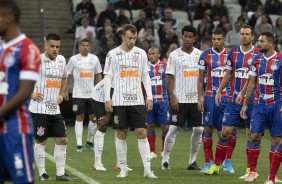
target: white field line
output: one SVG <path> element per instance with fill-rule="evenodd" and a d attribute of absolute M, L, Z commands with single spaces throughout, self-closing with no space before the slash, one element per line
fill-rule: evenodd
<path fill-rule="evenodd" d="M 99 184 L 99 182 L 91 178 L 90 178 L 79 171 L 71 167 L 66 164 L 65 167 L 65 169 L 69 171 L 71 173 L 85 182 L 89 184 Z M 55 161 L 53 157 L 54 156 L 49 155 L 51 154 L 45 153 L 47 159 L 54 163 L 55 163 Z"/>

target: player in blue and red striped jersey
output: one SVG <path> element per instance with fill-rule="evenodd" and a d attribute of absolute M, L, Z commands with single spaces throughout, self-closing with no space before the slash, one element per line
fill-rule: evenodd
<path fill-rule="evenodd" d="M 260 148 L 261 138 L 265 127 L 269 127 L 271 139 L 271 145 L 269 153 L 270 164 L 272 162 L 275 150 L 281 155 L 282 151 L 281 149 L 276 149 L 279 144 L 281 138 L 282 126 L 281 127 L 282 117 L 281 115 L 282 107 L 282 54 L 278 53 L 274 50 L 275 44 L 275 38 L 273 34 L 269 32 L 260 33 L 258 48 L 262 54 L 257 55 L 252 61 L 249 74 L 250 76 L 250 81 L 248 85 L 246 96 L 242 109 L 240 113 L 242 118 L 246 119 L 247 117 L 246 113 L 254 91 L 255 91 L 255 95 L 253 108 L 251 118 L 251 140 L 248 144 L 250 161 L 250 171 L 245 180 L 247 182 L 251 182 L 257 179 L 256 169 Z M 274 184 L 275 176 L 272 175 L 270 179 Z"/>
<path fill-rule="evenodd" d="M 248 25 L 241 26 L 240 35 L 240 40 L 241 44 L 231 49 L 228 55 L 227 59 L 226 68 L 226 72 L 222 82 L 217 92 L 215 99 L 215 103 L 218 104 L 221 100 L 221 93 L 224 88 L 231 82 L 231 88 L 229 98 L 229 102 L 223 117 L 222 132 L 219 140 L 217 144 L 215 158 L 215 165 L 211 166 L 210 173 L 211 174 L 218 169 L 219 165 L 223 162 L 222 164 L 229 173 L 234 173 L 234 170 L 232 166 L 231 157 L 236 144 L 237 134 L 236 129 L 240 120 L 240 112 L 242 105 L 236 105 L 236 99 L 238 95 L 243 89 L 244 86 L 248 79 L 248 73 L 252 59 L 255 56 L 259 54 L 259 50 L 252 45 L 254 37 L 254 31 L 252 27 Z M 248 140 L 250 140 L 250 118 L 252 107 L 252 102 L 248 108 L 248 114 L 249 118 L 245 120 L 246 126 L 246 133 L 248 137 Z M 247 174 L 249 171 L 249 163 L 247 162 L 247 169 Z M 240 179 L 245 179 L 246 175 L 245 175 Z M 246 147 L 246 153 L 248 153 L 248 150 Z M 249 160 L 248 154 L 247 155 L 247 160 Z"/>
<path fill-rule="evenodd" d="M 20 14 L 20 7 L 12 0 L 0 0 L 0 35 L 5 42 L 0 52 L 0 149 L 0 183 L 12 180 L 14 184 L 23 183 L 33 183 L 34 179 L 33 162 L 33 127 L 31 117 L 28 111 L 27 102 L 33 90 L 38 74 L 40 63 L 40 55 L 39 50 L 32 41 L 23 34 L 22 34 L 19 26 Z"/>
<path fill-rule="evenodd" d="M 147 112 L 148 125 L 147 128 L 147 136 L 150 146 L 151 155 L 151 159 L 153 158 L 157 158 L 155 142 L 156 137 L 155 132 L 155 123 L 159 123 L 161 125 L 162 133 L 162 147 L 161 151 L 163 152 L 165 137 L 168 131 L 169 127 L 169 105 L 167 92 L 166 81 L 166 74 L 165 74 L 167 63 L 159 60 L 160 56 L 160 52 L 158 48 L 151 48 L 148 50 L 149 68 L 150 69 L 149 73 L 151 81 L 153 98 L 153 109 Z"/>
<path fill-rule="evenodd" d="M 225 34 L 222 29 L 218 29 L 213 32 L 212 37 L 212 41 L 213 47 L 206 50 L 201 54 L 198 64 L 199 71 L 198 88 L 198 109 L 203 112 L 203 123 L 204 129 L 203 142 L 205 161 L 205 165 L 201 172 L 206 172 L 214 162 L 213 156 L 212 145 L 212 139 L 213 127 L 217 128 L 218 132 L 221 132 L 222 124 L 222 118 L 227 104 L 228 98 L 229 86 L 222 91 L 222 100 L 220 106 L 216 106 L 215 101 L 216 91 L 219 87 L 223 79 L 225 72 L 225 68 L 228 51 L 224 46 L 225 38 Z M 206 75 L 206 84 L 204 90 L 204 78 Z"/>

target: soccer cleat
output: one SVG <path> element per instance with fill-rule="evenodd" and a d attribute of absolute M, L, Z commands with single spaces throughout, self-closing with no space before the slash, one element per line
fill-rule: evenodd
<path fill-rule="evenodd" d="M 206 163 L 200 172 L 203 173 L 205 173 L 209 168 L 210 170 L 211 164 L 210 163 Z"/>
<path fill-rule="evenodd" d="M 158 179 L 158 177 L 151 171 L 144 173 L 144 177 L 150 179 Z"/>
<path fill-rule="evenodd" d="M 94 148 L 93 144 L 94 143 L 86 142 L 85 147 L 87 147 L 90 151 L 95 152 L 95 148 Z"/>
<path fill-rule="evenodd" d="M 164 151 L 161 152 L 161 156 L 163 159 L 164 153 Z"/>
<path fill-rule="evenodd" d="M 47 173 L 43 173 L 40 177 L 39 175 L 39 180 L 42 181 L 51 181 L 52 180 Z"/>
<path fill-rule="evenodd" d="M 114 168 L 114 170 L 120 170 L 120 168 L 118 164 L 116 164 Z M 129 171 L 133 171 L 133 169 L 132 169 L 127 166 L 126 170 Z"/>
<path fill-rule="evenodd" d="M 244 175 L 239 177 L 239 179 L 245 179 L 248 175 L 249 171 L 250 173 L 250 168 L 247 168 L 245 174 Z M 258 177 L 258 174 L 257 175 Z"/>
<path fill-rule="evenodd" d="M 228 172 L 229 173 L 233 174 L 235 172 L 233 168 L 231 160 L 225 160 L 222 165 L 224 166 L 223 169 L 223 170 Z"/>
<path fill-rule="evenodd" d="M 115 177 L 120 178 L 125 178 L 129 175 L 128 174 L 127 172 L 122 172 L 122 171 Z"/>
<path fill-rule="evenodd" d="M 94 163 L 93 170 L 100 171 L 107 171 L 107 169 L 102 165 L 104 164 L 99 164 L 95 165 Z"/>
<path fill-rule="evenodd" d="M 204 173 L 207 175 L 219 174 L 219 166 L 218 166 L 214 164 Z"/>
<path fill-rule="evenodd" d="M 166 160 L 162 165 L 162 168 L 160 169 L 165 170 L 170 170 L 171 168 L 170 169 L 169 164 Z"/>
<path fill-rule="evenodd" d="M 150 156 L 151 161 L 152 159 L 157 158 L 157 154 L 153 152 L 152 153 L 151 151 Z"/>
<path fill-rule="evenodd" d="M 195 160 L 192 164 L 188 165 L 187 170 L 197 170 L 199 171 L 203 168 L 200 168 L 197 164 Z"/>
<path fill-rule="evenodd" d="M 276 176 L 275 177 L 275 183 L 282 183 L 282 180 L 278 180 L 280 179 Z"/>
<path fill-rule="evenodd" d="M 274 184 L 274 182 L 270 180 L 268 180 L 263 183 L 265 184 Z"/>
<path fill-rule="evenodd" d="M 250 172 L 249 172 L 247 177 L 246 177 L 244 181 L 247 182 L 252 182 L 256 180 L 257 178 L 257 173 L 252 171 Z"/>
<path fill-rule="evenodd" d="M 56 180 L 59 181 L 77 181 L 77 178 L 75 178 L 71 177 L 66 174 L 65 174 L 61 176 L 56 176 Z"/>
<path fill-rule="evenodd" d="M 82 152 L 83 151 L 83 147 L 81 146 L 77 146 L 77 152 Z"/>

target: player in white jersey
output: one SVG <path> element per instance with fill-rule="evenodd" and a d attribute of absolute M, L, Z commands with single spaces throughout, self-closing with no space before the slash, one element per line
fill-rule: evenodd
<path fill-rule="evenodd" d="M 31 97 L 29 108 L 34 122 L 35 138 L 34 154 L 36 163 L 39 171 L 39 180 L 51 180 L 45 169 L 45 147 L 48 137 L 55 137 L 55 145 L 54 154 L 56 165 L 56 180 L 61 181 L 75 181 L 76 179 L 69 176 L 65 173 L 66 151 L 68 140 L 66 134 L 66 130 L 65 123 L 59 109 L 59 105 L 63 100 L 66 95 L 67 74 L 66 67 L 66 62 L 64 56 L 58 55 L 61 41 L 60 37 L 56 34 L 51 33 L 46 36 L 44 45 L 45 51 L 41 56 L 42 64 L 41 63 L 39 78 L 36 83 L 34 92 Z"/>
<path fill-rule="evenodd" d="M 179 127 L 183 127 L 184 122 L 187 120 L 192 128 L 193 126 L 193 132 L 191 138 L 191 145 L 190 156 L 188 165 L 187 170 L 200 170 L 199 166 L 197 165 L 196 160 L 197 154 L 200 147 L 201 143 L 203 128 L 201 125 L 201 113 L 197 109 L 197 101 L 198 94 L 197 90 L 198 72 L 197 65 L 201 52 L 199 49 L 193 47 L 196 37 L 196 29 L 192 26 L 185 26 L 182 30 L 182 35 L 183 45 L 179 48 L 172 52 L 169 56 L 167 70 L 166 69 L 168 88 L 168 92 L 170 103 L 170 127 L 165 139 L 164 150 L 164 155 L 162 161 L 162 170 L 170 169 L 169 164 L 169 155 L 171 151 L 177 135 Z"/>
<path fill-rule="evenodd" d="M 87 39 L 82 39 L 79 44 L 79 49 L 80 53 L 75 55 L 71 57 L 67 65 L 67 72 L 69 76 L 72 75 L 74 80 L 73 90 L 72 97 L 73 106 L 73 110 L 76 115 L 75 127 L 75 131 L 77 146 L 77 152 L 82 152 L 83 148 L 82 147 L 83 127 L 84 115 L 85 113 L 89 115 L 88 132 L 87 141 L 85 146 L 94 152 L 93 140 L 95 133 L 97 129 L 97 125 L 95 122 L 95 117 L 93 107 L 93 103 L 91 97 L 92 90 L 94 87 L 94 83 L 97 83 L 102 80 L 102 69 L 99 60 L 97 56 L 89 53 L 90 49 L 90 41 Z"/>
<path fill-rule="evenodd" d="M 153 179 L 157 178 L 151 170 L 150 153 L 150 149 L 146 133 L 146 108 L 142 91 L 141 82 L 143 82 L 147 97 L 146 103 L 148 111 L 152 109 L 152 95 L 150 78 L 148 72 L 148 60 L 145 51 L 134 46 L 137 38 L 137 30 L 135 26 L 126 23 L 122 30 L 122 44 L 108 53 L 106 60 L 104 72 L 105 76 L 105 107 L 106 111 L 113 112 L 114 118 L 114 122 L 117 132 L 116 149 L 121 171 L 117 177 L 122 178 L 127 177 L 126 162 L 127 150 L 125 142 L 127 128 L 134 130 L 138 139 L 138 146 L 144 167 L 144 177 L 147 178 Z M 114 92 L 111 101 L 110 92 L 113 80 Z"/>

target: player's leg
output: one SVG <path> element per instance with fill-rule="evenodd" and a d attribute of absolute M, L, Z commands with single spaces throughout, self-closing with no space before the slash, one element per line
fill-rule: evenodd
<path fill-rule="evenodd" d="M 150 153 L 151 159 L 156 158 L 157 158 L 156 150 L 156 146 L 155 139 L 156 141 L 155 127 L 155 123 L 157 118 L 157 114 L 158 104 L 157 105 L 156 102 L 153 104 L 153 108 L 152 110 L 147 112 L 147 119 L 148 123 L 147 128 L 147 137 L 150 147 Z"/>
<path fill-rule="evenodd" d="M 65 166 L 67 153 L 66 152 L 68 141 L 66 134 L 66 128 L 65 123 L 61 114 L 56 114 L 58 115 L 50 115 L 49 121 L 50 126 L 49 127 L 49 135 L 50 137 L 54 137 L 55 141 L 54 156 L 56 167 L 56 180 L 59 181 L 74 181 L 78 180 L 69 176 L 65 173 Z"/>
<path fill-rule="evenodd" d="M 185 121 L 186 115 L 187 117 L 187 112 L 185 112 L 185 105 L 183 104 L 179 104 L 179 111 L 173 110 L 175 109 L 170 109 L 170 124 L 168 132 L 165 139 L 164 148 L 164 155 L 162 159 L 161 166 L 163 170 L 170 169 L 169 164 L 169 156 L 174 144 L 179 127 L 182 127 Z"/>
<path fill-rule="evenodd" d="M 97 125 L 96 118 L 96 114 L 94 113 L 93 102 L 95 100 L 89 99 L 87 99 L 87 112 L 89 115 L 88 132 L 87 137 L 87 141 L 85 146 L 89 149 L 94 152 L 95 151 L 93 143 L 94 143 L 94 136 L 96 132 L 98 127 Z"/>
<path fill-rule="evenodd" d="M 41 181 L 47 180 L 51 180 L 45 169 L 45 145 L 46 145 L 49 134 L 48 125 L 49 120 L 48 119 L 48 115 L 44 114 L 31 113 L 32 119 L 33 119 L 34 129 L 35 132 L 34 133 L 35 142 L 34 149 L 34 156 L 36 164 L 38 169 L 39 175 L 39 180 L 43 180 Z"/>
<path fill-rule="evenodd" d="M 204 128 L 202 125 L 202 116 L 201 112 L 199 112 L 197 107 L 197 103 L 193 103 L 195 104 L 187 104 L 188 114 L 188 122 L 190 127 L 193 127 L 192 132 L 193 130 L 191 137 L 191 142 L 190 155 L 187 169 L 190 170 L 201 170 L 201 169 L 197 164 L 196 160 L 198 152 L 201 146 L 203 133 Z"/>
<path fill-rule="evenodd" d="M 82 152 L 83 148 L 82 144 L 83 134 L 83 127 L 84 115 L 86 108 L 86 101 L 85 99 L 73 98 L 72 100 L 73 104 L 73 108 L 72 109 L 75 114 L 76 119 L 75 124 L 75 132 L 77 147 L 77 152 Z"/>

